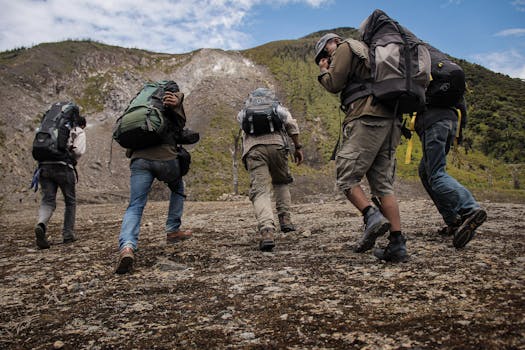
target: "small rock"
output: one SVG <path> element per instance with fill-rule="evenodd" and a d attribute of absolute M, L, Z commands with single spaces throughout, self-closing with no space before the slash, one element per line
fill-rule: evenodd
<path fill-rule="evenodd" d="M 252 332 L 245 332 L 240 335 L 240 336 L 243 340 L 244 339 L 248 340 L 253 339 L 255 338 L 255 334 Z"/>
<path fill-rule="evenodd" d="M 54 342 L 53 347 L 55 349 L 62 349 L 64 347 L 65 343 L 59 340 Z"/>

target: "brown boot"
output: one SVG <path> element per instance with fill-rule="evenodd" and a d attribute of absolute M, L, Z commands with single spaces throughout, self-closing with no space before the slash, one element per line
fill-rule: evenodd
<path fill-rule="evenodd" d="M 274 229 L 270 228 L 265 228 L 260 231 L 260 235 L 259 248 L 262 251 L 270 251 L 275 247 L 274 234 Z"/>
<path fill-rule="evenodd" d="M 285 213 L 278 215 L 280 225 L 280 229 L 281 231 L 286 233 L 287 232 L 295 231 L 295 228 L 291 220 L 291 218 L 289 214 Z"/>
<path fill-rule="evenodd" d="M 182 231 L 178 230 L 180 231 L 171 232 L 167 233 L 166 240 L 167 238 L 167 242 L 172 243 L 176 243 L 181 241 L 186 240 L 192 237 L 192 233 L 191 230 L 186 230 Z"/>
<path fill-rule="evenodd" d="M 114 273 L 120 274 L 124 274 L 132 271 L 134 260 L 134 253 L 132 248 L 130 247 L 125 247 L 120 251 L 116 269 Z"/>

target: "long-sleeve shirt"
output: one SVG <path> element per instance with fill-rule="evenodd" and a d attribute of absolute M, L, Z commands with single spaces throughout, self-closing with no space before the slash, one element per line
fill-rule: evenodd
<path fill-rule="evenodd" d="M 253 146 L 264 144 L 266 145 L 273 144 L 285 146 L 287 144 L 286 135 L 284 135 L 279 131 L 271 133 L 257 136 L 248 135 L 243 132 L 243 149 L 242 158 L 246 155 Z M 297 121 L 292 116 L 288 109 L 279 104 L 277 107 L 277 112 L 284 124 L 285 130 L 288 136 L 297 135 L 300 133 Z M 242 109 L 237 116 L 237 120 L 241 126 L 242 125 L 242 121 L 245 115 L 245 109 Z"/>
<path fill-rule="evenodd" d="M 360 81 L 371 78 L 370 69 L 366 66 L 365 61 L 354 54 L 348 42 L 342 42 L 332 54 L 330 67 L 326 70 L 322 71 L 318 77 L 318 82 L 328 91 L 332 93 L 340 93 L 352 79 Z M 379 103 L 375 103 L 373 96 L 370 95 L 359 99 L 351 103 L 347 106 L 346 117 L 343 124 L 345 124 L 352 120 L 366 115 L 373 116 L 391 118 L 393 117 L 393 110 Z"/>

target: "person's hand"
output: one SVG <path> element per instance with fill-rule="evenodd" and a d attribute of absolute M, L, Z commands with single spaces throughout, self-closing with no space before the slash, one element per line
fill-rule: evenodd
<path fill-rule="evenodd" d="M 323 57 L 325 58 L 321 58 L 319 62 L 319 67 L 322 71 L 324 70 L 328 70 L 328 69 L 330 65 L 330 61 L 329 57 Z"/>
<path fill-rule="evenodd" d="M 303 162 L 304 158 L 304 155 L 302 149 L 295 149 L 294 154 L 294 160 L 297 165 L 299 165 Z"/>
<path fill-rule="evenodd" d="M 167 91 L 164 96 L 163 99 L 163 104 L 167 107 L 171 108 L 172 109 L 176 107 L 180 104 L 180 100 L 176 95 L 175 93 Z"/>

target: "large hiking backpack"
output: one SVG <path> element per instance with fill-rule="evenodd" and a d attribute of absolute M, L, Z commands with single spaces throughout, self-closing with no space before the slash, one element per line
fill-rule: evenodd
<path fill-rule="evenodd" d="M 244 114 L 241 124 L 243 130 L 247 135 L 256 136 L 271 133 L 282 130 L 283 126 L 283 121 L 277 112 L 277 108 L 279 104 L 274 92 L 265 88 L 258 88 L 251 93 L 245 103 Z"/>
<path fill-rule="evenodd" d="M 429 45 L 427 45 L 430 54 L 432 65 L 431 73 L 432 79 L 426 91 L 427 104 L 432 106 L 441 107 L 455 107 L 461 100 L 466 90 L 466 84 L 464 71 L 459 65 L 449 59 L 444 53 Z"/>
<path fill-rule="evenodd" d="M 64 161 L 75 164 L 75 162 L 67 147 L 70 131 L 74 127 L 79 115 L 79 109 L 77 105 L 71 102 L 57 102 L 50 107 L 44 114 L 40 126 L 36 131 L 32 148 L 32 155 L 34 159 L 40 162 L 49 161 Z"/>
<path fill-rule="evenodd" d="M 425 108 L 425 89 L 429 85 L 431 65 L 429 52 L 421 40 L 381 10 L 375 10 L 363 23 L 360 28 L 362 41 L 369 47 L 367 64 L 371 71 L 371 78 L 364 81 L 351 81 L 341 95 L 342 106 L 346 106 L 357 99 L 372 94 L 378 101 L 396 108 L 397 114 L 415 112 Z"/>
<path fill-rule="evenodd" d="M 170 111 L 165 110 L 162 99 L 166 91 L 177 92 L 179 91 L 178 85 L 173 81 L 161 81 L 157 82 L 146 83 L 136 96 L 133 98 L 123 114 L 117 119 L 113 133 L 113 139 L 117 141 L 122 147 L 136 150 L 158 145 L 167 141 L 169 133 L 175 130 L 180 132 L 184 125 L 184 119 L 175 117 L 169 118 L 167 114 L 175 114 Z"/>

